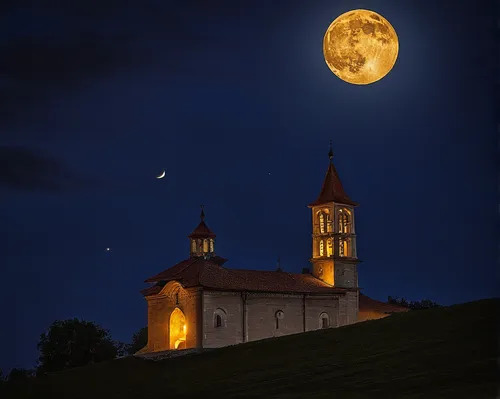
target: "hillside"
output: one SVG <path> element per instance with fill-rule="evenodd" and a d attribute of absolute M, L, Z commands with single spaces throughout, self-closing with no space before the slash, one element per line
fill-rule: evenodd
<path fill-rule="evenodd" d="M 381 320 L 371 321 L 336 329 L 323 330 L 224 348 L 197 355 L 191 355 L 154 362 L 136 358 L 127 358 L 64 372 L 21 386 L 11 386 L 7 397 L 34 398 L 110 399 L 115 398 L 201 398 L 207 394 L 212 398 L 338 398 L 342 399 L 361 398 L 419 398 L 490 399 L 496 397 L 497 312 L 500 308 L 500 299 L 488 299 L 444 308 L 398 314 Z"/>

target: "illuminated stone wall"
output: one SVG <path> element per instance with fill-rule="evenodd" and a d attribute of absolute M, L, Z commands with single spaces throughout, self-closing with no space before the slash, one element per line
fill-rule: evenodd
<path fill-rule="evenodd" d="M 177 307 L 184 315 L 186 322 L 186 341 L 182 348 L 215 348 L 268 338 L 304 332 L 304 322 L 306 332 L 322 328 L 321 318 L 326 314 L 329 328 L 355 323 L 358 319 L 358 292 L 350 292 L 340 297 L 294 294 L 250 293 L 211 291 L 196 289 L 184 289 L 177 283 L 168 283 L 160 294 L 148 298 L 148 353 L 173 349 L 170 337 L 170 317 Z"/>
<path fill-rule="evenodd" d="M 162 351 L 170 349 L 170 318 L 173 311 L 177 308 L 184 314 L 186 321 L 186 348 L 192 348 L 197 346 L 197 305 L 200 298 L 198 289 L 184 289 L 177 283 L 173 282 L 167 284 L 159 294 L 147 298 L 148 304 L 148 352 Z"/>

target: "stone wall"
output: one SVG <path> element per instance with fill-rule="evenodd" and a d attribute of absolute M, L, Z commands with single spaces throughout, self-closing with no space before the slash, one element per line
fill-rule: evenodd
<path fill-rule="evenodd" d="M 269 294 L 261 294 L 253 293 L 248 295 L 248 340 L 251 341 L 303 332 L 303 299 L 302 295 Z M 277 311 L 281 311 L 282 316 L 277 317 Z"/>
<path fill-rule="evenodd" d="M 203 291 L 203 348 L 214 348 L 241 343 L 243 340 L 242 297 L 240 293 L 231 292 Z M 216 314 L 220 314 L 222 321 L 222 327 L 216 327 Z"/>
<path fill-rule="evenodd" d="M 268 338 L 310 331 L 322 328 L 322 317 L 328 318 L 326 325 L 330 328 L 358 322 L 358 291 L 352 291 L 341 297 L 294 294 L 250 293 L 215 291 L 202 291 L 198 289 L 184 289 L 177 283 L 168 283 L 159 294 L 148 298 L 148 353 L 172 349 L 169 340 L 170 316 L 176 307 L 185 314 L 187 331 L 186 348 L 215 348 Z M 220 316 L 220 326 L 217 325 L 217 316 Z"/>
<path fill-rule="evenodd" d="M 359 296 L 358 291 L 353 291 L 345 293 L 347 294 L 339 298 L 339 321 L 338 326 L 342 326 L 352 324 L 358 322 Z"/>
<path fill-rule="evenodd" d="M 320 316 L 324 313 L 328 314 L 329 326 L 331 328 L 338 327 L 339 319 L 338 315 L 339 311 L 339 298 L 325 297 L 318 297 L 306 296 L 306 331 L 310 331 L 318 329 L 322 326 Z"/>
<path fill-rule="evenodd" d="M 357 265 L 355 264 L 344 262 L 337 260 L 335 263 L 335 286 L 342 287 L 350 288 L 354 288 L 358 287 L 358 282 Z"/>
<path fill-rule="evenodd" d="M 322 327 L 321 315 L 326 314 L 328 319 L 328 327 L 335 327 L 339 326 L 339 299 L 331 296 L 312 296 L 297 294 L 247 293 L 248 294 L 211 291 L 204 291 L 203 298 L 204 313 L 203 328 L 203 348 L 214 348 L 246 342 L 314 330 Z M 216 319 L 217 314 L 222 317 L 222 325 L 217 328 Z"/>

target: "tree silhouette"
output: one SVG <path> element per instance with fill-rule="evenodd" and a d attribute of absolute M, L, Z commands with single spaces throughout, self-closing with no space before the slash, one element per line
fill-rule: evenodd
<path fill-rule="evenodd" d="M 420 310 L 432 308 L 442 307 L 443 306 L 431 300 L 425 299 L 418 301 L 408 301 L 404 298 L 395 297 L 389 296 L 388 299 L 388 303 L 408 308 L 414 310 Z"/>
<path fill-rule="evenodd" d="M 92 322 L 75 319 L 60 321 L 55 321 L 49 328 L 47 333 L 41 334 L 39 342 L 37 346 L 40 352 L 39 363 L 39 371 L 44 373 L 82 366 L 115 358 L 119 353 L 120 345 L 112 340 L 109 331 L 104 329 Z"/>
<path fill-rule="evenodd" d="M 148 335 L 148 329 L 147 327 L 143 327 L 137 332 L 133 334 L 131 344 L 127 346 L 127 354 L 132 355 L 143 348 L 143 347 L 147 345 Z"/>

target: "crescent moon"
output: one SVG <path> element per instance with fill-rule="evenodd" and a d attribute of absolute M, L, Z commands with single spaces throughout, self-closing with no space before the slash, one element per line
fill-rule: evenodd
<path fill-rule="evenodd" d="M 161 179 L 165 177 L 166 173 L 166 172 L 164 169 L 161 174 L 158 176 L 156 176 L 157 179 Z"/>

